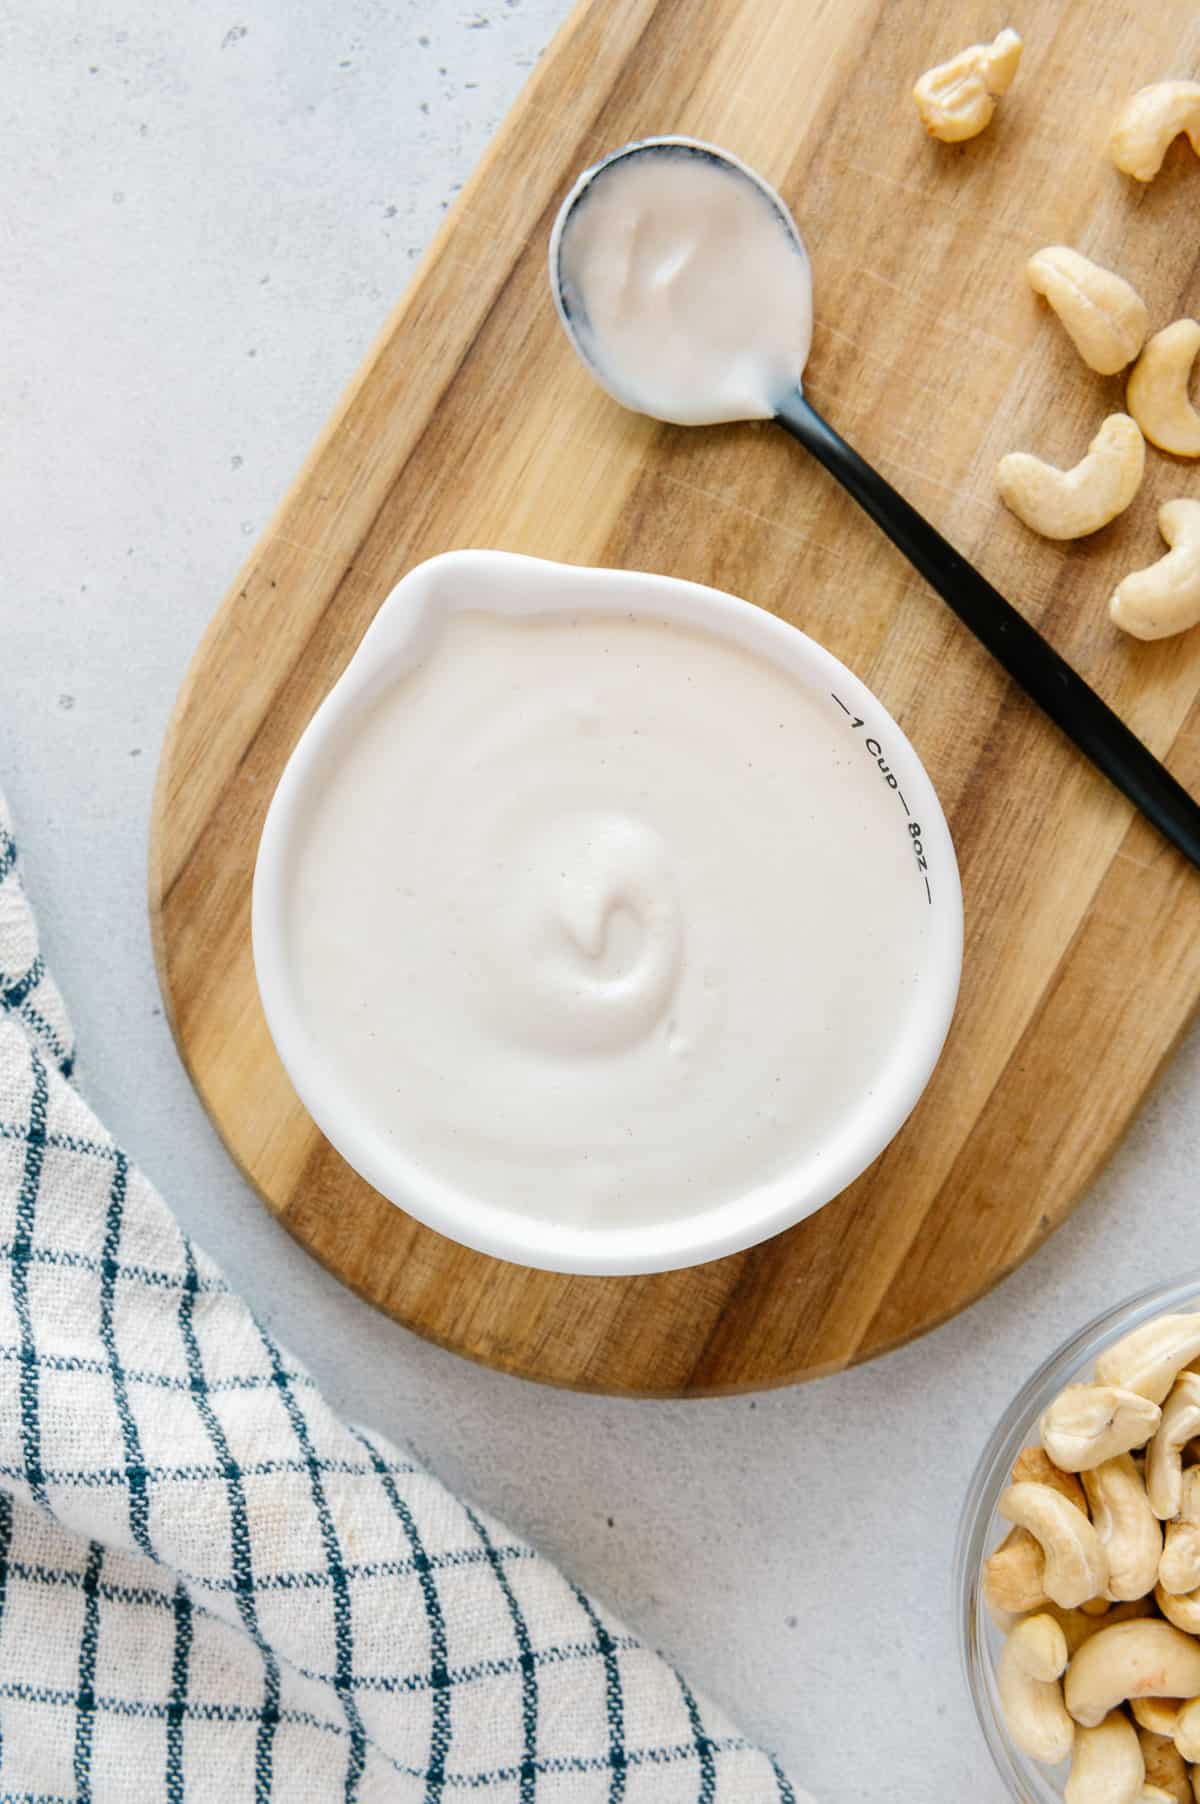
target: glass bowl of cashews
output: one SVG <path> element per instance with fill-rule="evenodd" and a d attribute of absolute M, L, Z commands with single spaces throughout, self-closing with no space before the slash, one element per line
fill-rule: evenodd
<path fill-rule="evenodd" d="M 1089 1323 L 1035 1372 L 997 1426 L 979 1462 L 968 1493 L 956 1555 L 956 1582 L 964 1666 L 980 1724 L 999 1771 L 1020 1804 L 1186 1804 L 1200 1799 L 1200 1272 L 1178 1284 L 1140 1293 Z"/>

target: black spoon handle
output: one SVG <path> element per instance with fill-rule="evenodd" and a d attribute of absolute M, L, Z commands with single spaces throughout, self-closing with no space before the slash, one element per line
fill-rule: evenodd
<path fill-rule="evenodd" d="M 779 408 L 776 421 L 814 455 L 880 527 L 1010 675 L 1080 749 L 1195 866 L 1200 867 L 1200 804 L 1021 614 L 818 414 L 799 390 Z"/>

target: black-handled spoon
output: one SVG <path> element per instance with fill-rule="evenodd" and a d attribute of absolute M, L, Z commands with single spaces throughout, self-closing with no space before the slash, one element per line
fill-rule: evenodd
<path fill-rule="evenodd" d="M 1200 869 L 1200 805 L 1121 719 L 1043 637 L 961 554 L 834 430 L 811 405 L 798 385 L 756 416 L 772 417 L 823 464 L 1022 688 L 1094 764 L 1196 867 Z M 656 410 L 633 392 L 627 379 L 605 363 L 578 281 L 563 264 L 577 210 L 589 202 L 596 179 L 629 159 L 650 156 L 683 157 L 719 166 L 723 174 L 745 182 L 757 205 L 768 202 L 808 278 L 808 256 L 795 222 L 777 194 L 734 157 L 696 140 L 667 137 L 640 140 L 622 148 L 584 173 L 563 203 L 550 243 L 550 275 L 557 310 L 574 348 L 603 387 L 625 404 L 660 418 L 684 417 Z"/>

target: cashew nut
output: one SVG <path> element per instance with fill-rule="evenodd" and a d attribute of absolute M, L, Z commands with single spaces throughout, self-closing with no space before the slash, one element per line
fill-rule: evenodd
<path fill-rule="evenodd" d="M 1114 1711 L 1095 1726 L 1080 1728 L 1075 1737 L 1070 1773 L 1063 1793 L 1065 1804 L 1136 1804 L 1144 1782 L 1144 1762 L 1137 1734 L 1129 1720 L 1119 1711 Z"/>
<path fill-rule="evenodd" d="M 1016 1615 L 1040 1608 L 1048 1601 L 1044 1586 L 1044 1556 L 1038 1542 L 1024 1528 L 1014 1528 L 985 1561 L 983 1572 L 983 1594 L 990 1611 Z"/>
<path fill-rule="evenodd" d="M 1200 623 L 1200 500 L 1179 498 L 1161 504 L 1158 514 L 1159 531 L 1172 550 L 1152 565 L 1133 572 L 1120 583 L 1109 601 L 1110 618 L 1116 625 L 1140 640 L 1152 640 L 1176 634 Z"/>
<path fill-rule="evenodd" d="M 1162 1520 L 1179 1515 L 1182 1499 L 1182 1451 L 1187 1442 L 1200 1431 L 1200 1374 L 1184 1371 L 1178 1378 L 1163 1407 L 1161 1423 L 1147 1449 L 1145 1474 L 1147 1491 L 1153 1511 Z"/>
<path fill-rule="evenodd" d="M 1200 416 L 1189 400 L 1190 371 L 1200 344 L 1200 326 L 1192 318 L 1181 318 L 1150 337 L 1127 381 L 1127 406 L 1147 437 L 1162 450 L 1184 458 L 1200 457 Z"/>
<path fill-rule="evenodd" d="M 1192 1804 L 1192 1792 L 1186 1765 L 1169 1733 L 1140 1728 L 1138 1737 L 1144 1759 L 1146 1790 L 1139 1804 L 1147 1804 L 1147 1790 L 1154 1788 L 1172 1804 Z"/>
<path fill-rule="evenodd" d="M 1068 1756 L 1074 1738 L 1075 1724 L 1064 1706 L 1060 1679 L 1068 1660 L 1067 1640 L 1061 1627 L 1050 1615 L 1043 1614 L 1020 1620 L 1004 1644 L 998 1672 L 999 1698 L 1008 1727 L 1017 1745 L 1034 1759 L 1054 1766 Z"/>
<path fill-rule="evenodd" d="M 1099 1355 L 1095 1363 L 1095 1382 L 1134 1391 L 1156 1404 L 1162 1405 L 1180 1371 L 1200 1354 L 1200 1313 L 1166 1315 L 1146 1323 L 1124 1336 Z"/>
<path fill-rule="evenodd" d="M 1080 1384 L 1067 1386 L 1043 1413 L 1038 1426 L 1043 1446 L 1052 1461 L 1064 1471 L 1081 1472 L 1144 1445 L 1157 1430 L 1161 1413 L 1157 1406 L 1135 1392 L 1110 1384 Z"/>
<path fill-rule="evenodd" d="M 1200 1589 L 1184 1595 L 1176 1595 L 1167 1592 L 1160 1583 L 1155 1586 L 1154 1597 L 1159 1608 L 1168 1622 L 1191 1635 L 1200 1637 Z"/>
<path fill-rule="evenodd" d="M 1177 1719 L 1174 1732 L 1175 1745 L 1182 1757 L 1189 1762 L 1200 1761 L 1200 1696 L 1196 1696 L 1183 1706 Z"/>
<path fill-rule="evenodd" d="M 1200 415 L 1192 405 L 1188 393 L 1191 367 L 1200 348 L 1200 323 L 1185 317 L 1160 330 L 1149 339 L 1129 376 L 1126 391 L 1127 408 L 1147 438 L 1160 449 L 1181 457 L 1194 458 L 1200 455 Z"/>
<path fill-rule="evenodd" d="M 1029 1446 L 1022 1449 L 1014 1461 L 1011 1471 L 1011 1483 L 1031 1482 L 1048 1484 L 1063 1495 L 1086 1515 L 1088 1506 L 1083 1488 L 1076 1474 L 1058 1467 L 1041 1446 Z"/>
<path fill-rule="evenodd" d="M 1200 1761 L 1200 1698 L 1196 1698 L 1183 1705 L 1177 1720 L 1174 1735 L 1175 1746 L 1181 1757 L 1189 1763 Z"/>
<path fill-rule="evenodd" d="M 995 479 L 1001 499 L 1022 522 L 1043 536 L 1056 540 L 1074 539 L 1096 531 L 1120 514 L 1132 501 L 1140 485 L 1144 468 L 1144 442 L 1138 425 L 1127 414 L 1113 414 L 1106 419 L 1091 442 L 1086 456 L 1069 470 L 1063 470 L 1027 453 L 1011 453 L 999 460 Z"/>
<path fill-rule="evenodd" d="M 991 1619 L 1002 1634 L 1009 1634 L 1019 1616 L 1048 1603 L 1042 1583 L 1044 1560 L 1040 1547 L 1024 1529 L 1013 1529 L 984 1565 L 982 1596 Z M 1077 1478 L 1058 1469 L 1040 1447 L 1026 1447 L 1019 1452 L 1012 1467 L 1011 1481 L 1043 1482 L 1059 1490 L 1081 1511 L 1087 1513 L 1086 1497 Z"/>
<path fill-rule="evenodd" d="M 1085 1727 L 1094 1726 L 1125 1700 L 1140 1696 L 1193 1698 L 1200 1695 L 1200 1645 L 1190 1636 L 1164 1621 L 1146 1618 L 1105 1628 L 1085 1642 L 1070 1662 L 1064 1684 L 1064 1698 L 1070 1714 Z"/>
<path fill-rule="evenodd" d="M 1173 79 L 1139 89 L 1125 102 L 1113 126 L 1107 146 L 1108 155 L 1117 168 L 1143 182 L 1152 180 L 1161 167 L 1169 144 L 1182 132 L 1186 132 L 1195 151 L 1200 155 L 1200 82 Z"/>
<path fill-rule="evenodd" d="M 1091 1509 L 1091 1518 L 1109 1563 L 1108 1596 L 1120 1600 L 1130 1600 L 1144 1596 L 1153 1588 L 1162 1552 L 1162 1530 L 1150 1506 L 1143 1480 L 1129 1452 L 1123 1454 L 1083 1473 L 1083 1482 Z"/>
<path fill-rule="evenodd" d="M 990 45 L 973 44 L 948 61 L 926 71 L 914 86 L 913 97 L 928 134 L 948 143 L 970 139 L 985 129 L 993 116 L 997 98 L 1007 91 L 1015 77 L 1024 44 L 1018 32 L 1006 27 Z"/>
<path fill-rule="evenodd" d="M 1044 294 L 1087 366 L 1102 374 L 1115 374 L 1132 361 L 1143 347 L 1148 327 L 1148 311 L 1139 294 L 1127 281 L 1066 246 L 1053 245 L 1036 252 L 1026 266 L 1027 279 L 1035 293 Z"/>
<path fill-rule="evenodd" d="M 1176 1721 L 1185 1700 L 1156 1697 L 1148 1697 L 1131 1700 L 1131 1712 L 1138 1726 L 1162 1738 L 1173 1738 Z"/>
<path fill-rule="evenodd" d="M 1108 1575 L 1107 1559 L 1094 1526 L 1067 1499 L 1050 1487 L 1042 1484 L 1023 1482 L 1007 1487 L 996 1505 L 1002 1517 L 1029 1531 L 1041 1545 L 1045 1556 L 1043 1583 L 1048 1597 L 1068 1609 L 1105 1592 Z"/>
<path fill-rule="evenodd" d="M 1165 1591 L 1175 1595 L 1183 1595 L 1200 1588 L 1200 1467 L 1192 1467 L 1183 1473 L 1179 1516 L 1167 1524 L 1164 1550 L 1160 1560 L 1158 1577 Z"/>

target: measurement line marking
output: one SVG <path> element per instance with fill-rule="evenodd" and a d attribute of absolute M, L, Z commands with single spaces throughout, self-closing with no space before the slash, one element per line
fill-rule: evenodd
<path fill-rule="evenodd" d="M 902 792 L 897 791 L 900 801 L 905 808 L 906 814 L 911 819 L 911 812 L 905 799 L 903 796 Z"/>
<path fill-rule="evenodd" d="M 831 692 L 832 697 L 840 708 L 848 715 L 852 712 L 848 708 L 835 693 Z"/>
<path fill-rule="evenodd" d="M 927 900 L 930 905 L 932 905 L 932 895 L 928 875 L 925 878 L 925 886 L 927 894 Z"/>

